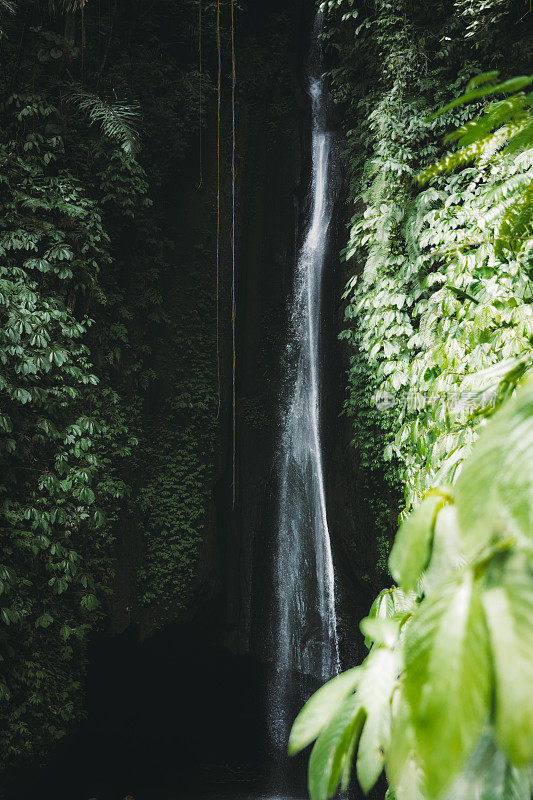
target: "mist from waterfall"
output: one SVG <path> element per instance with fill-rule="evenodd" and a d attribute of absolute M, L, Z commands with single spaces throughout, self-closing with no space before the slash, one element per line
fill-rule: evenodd
<path fill-rule="evenodd" d="M 298 257 L 291 309 L 288 361 L 291 365 L 287 379 L 288 387 L 279 452 L 280 484 L 278 527 L 274 565 L 275 597 L 273 625 L 276 675 L 271 688 L 270 730 L 274 745 L 285 750 L 292 719 L 293 678 L 296 673 L 325 681 L 339 671 L 339 655 L 335 606 L 334 573 L 327 516 L 321 435 L 321 374 L 320 365 L 322 290 L 328 235 L 338 183 L 333 179 L 334 134 L 326 129 L 327 92 L 321 76 L 322 69 L 319 36 L 322 21 L 320 13 L 316 19 L 308 68 L 308 86 L 312 111 L 312 172 L 309 193 L 309 216 L 304 239 Z"/>

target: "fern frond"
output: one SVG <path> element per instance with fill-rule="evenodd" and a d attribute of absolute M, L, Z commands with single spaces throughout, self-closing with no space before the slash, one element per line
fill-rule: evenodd
<path fill-rule="evenodd" d="M 526 117 L 525 109 L 529 106 L 526 97 L 522 92 L 511 97 L 489 104 L 484 113 L 445 137 L 445 142 L 457 141 L 460 147 L 467 146 L 487 136 L 495 129 L 511 120 L 517 125 Z"/>
<path fill-rule="evenodd" d="M 522 191 L 528 187 L 533 179 L 533 170 L 528 172 L 511 176 L 504 181 L 486 191 L 482 196 L 483 204 L 491 208 L 486 216 L 493 214 L 495 204 L 499 204 L 506 201 L 510 198 L 514 198 L 518 192 Z M 498 215 L 492 217 L 492 219 L 496 219 Z"/>
<path fill-rule="evenodd" d="M 498 256 L 502 256 L 504 248 L 514 252 L 519 252 L 523 245 L 531 238 L 533 227 L 533 182 L 528 186 L 507 209 L 500 222 L 498 232 L 495 249 Z"/>
<path fill-rule="evenodd" d="M 451 102 L 430 116 L 428 120 L 432 120 L 446 112 L 455 108 L 466 104 L 475 100 L 499 93 L 508 94 L 512 94 L 519 91 L 533 82 L 533 76 L 519 76 L 495 85 L 478 87 L 471 91 L 464 94 L 455 100 Z"/>
<path fill-rule="evenodd" d="M 0 0 L 0 11 L 9 13 L 14 14 L 17 8 L 16 3 L 12 0 Z"/>
<path fill-rule="evenodd" d="M 533 120 L 529 120 L 515 135 L 511 137 L 504 151 L 505 154 L 513 155 L 522 150 L 525 150 L 533 147 Z"/>
<path fill-rule="evenodd" d="M 140 148 L 139 136 L 135 125 L 140 117 L 140 108 L 138 104 L 108 103 L 96 95 L 83 89 L 79 89 L 69 92 L 68 101 L 76 105 L 79 110 L 88 115 L 91 122 L 99 125 L 104 136 L 117 142 L 126 154 L 135 154 Z"/>
<path fill-rule="evenodd" d="M 490 83 L 492 84 L 497 79 L 499 75 L 499 71 L 490 71 L 492 72 L 483 73 L 476 76 L 471 79 L 468 84 L 466 88 L 467 93 L 475 89 L 484 84 Z"/>
<path fill-rule="evenodd" d="M 439 161 L 426 169 L 415 178 L 416 182 L 422 186 L 438 175 L 451 172 L 476 160 L 481 157 L 485 145 L 489 144 L 489 136 L 473 143 L 467 147 L 461 149 L 454 153 L 449 152 Z"/>
<path fill-rule="evenodd" d="M 521 90 L 533 81 L 533 76 L 523 76 L 507 80 L 500 84 L 487 86 L 484 80 L 481 87 L 476 85 L 473 89 L 435 113 L 432 118 L 451 108 L 467 103 L 474 99 L 499 92 L 513 95 L 489 104 L 483 113 L 447 136 L 445 142 L 458 142 L 459 150 L 448 154 L 438 162 L 422 172 L 416 179 L 419 184 L 424 184 L 441 173 L 453 171 L 472 161 L 489 161 L 500 150 L 505 155 L 515 155 L 533 147 L 533 92 L 526 94 Z"/>

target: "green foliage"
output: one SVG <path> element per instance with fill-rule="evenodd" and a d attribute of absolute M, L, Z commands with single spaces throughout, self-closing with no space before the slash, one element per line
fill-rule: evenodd
<path fill-rule="evenodd" d="M 446 176 L 438 166 L 423 173 L 424 180 L 437 176 L 431 187 L 417 194 L 413 182 L 415 164 L 437 153 L 429 137 L 441 132 L 443 116 L 424 123 L 419 116 L 420 102 L 410 106 L 405 95 L 421 82 L 415 74 L 422 55 L 402 45 L 398 55 L 407 60 L 369 119 L 369 130 L 377 146 L 362 178 L 368 188 L 356 199 L 366 204 L 365 210 L 354 218 L 346 257 L 363 265 L 362 275 L 357 273 L 348 281 L 346 318 L 349 325 L 343 336 L 353 348 L 347 411 L 354 420 L 357 446 L 365 447 L 361 417 L 372 404 L 389 409 L 382 422 L 387 443 L 383 451 L 394 472 L 399 464 L 408 508 L 418 503 L 429 488 L 452 479 L 473 443 L 484 409 L 496 400 L 507 362 L 510 371 L 529 362 L 531 332 L 529 265 L 530 232 L 523 210 L 529 184 L 527 152 L 513 153 L 490 146 L 477 165 Z M 499 191 L 503 204 L 507 196 L 516 222 L 495 212 L 494 198 Z M 454 120 L 460 124 L 470 112 L 461 103 L 449 110 L 459 115 Z M 460 131 L 472 130 L 467 119 Z M 361 359 L 369 365 L 362 370 Z M 371 378 L 362 383 L 362 374 Z"/>
<path fill-rule="evenodd" d="M 388 563 L 399 586 L 381 592 L 361 626 L 370 653 L 358 670 L 357 684 L 338 710 L 330 761 L 312 756 L 333 727 L 326 714 L 306 731 L 304 710 L 296 722 L 302 746 L 317 736 L 310 762 L 310 786 L 314 800 L 331 798 L 340 784 L 337 763 L 352 762 L 358 744 L 351 735 L 357 712 L 367 704 L 362 676 L 368 673 L 372 690 L 378 694 L 368 741 L 360 735 L 356 767 L 362 788 L 368 792 L 384 766 L 390 787 L 386 797 L 401 800 L 529 799 L 531 761 L 530 700 L 532 555 L 531 551 L 533 478 L 530 455 L 533 442 L 531 274 L 530 122 L 529 77 L 497 83 L 498 71 L 480 74 L 466 86 L 453 67 L 467 62 L 467 46 L 483 52 L 481 30 L 510 11 L 488 1 L 477 19 L 470 18 L 471 3 L 455 3 L 456 11 L 469 20 L 466 32 L 441 4 L 434 5 L 432 24 L 440 24 L 442 49 L 432 56 L 426 48 L 427 19 L 421 4 L 377 3 L 363 15 L 343 1 L 325 5 L 332 19 L 324 40 L 338 47 L 337 65 L 329 71 L 339 106 L 351 114 L 347 153 L 355 212 L 345 253 L 351 273 L 348 284 L 345 339 L 352 350 L 347 411 L 355 422 L 355 447 L 364 447 L 364 413 L 373 400 L 382 420 L 380 441 L 392 472 L 399 468 L 407 506 Z M 349 59 L 355 53 L 348 29 L 358 38 L 360 59 L 372 77 L 376 57 L 380 64 L 379 78 L 362 101 L 352 99 L 360 87 Z M 442 157 L 437 140 L 451 122 L 458 128 L 446 141 L 457 149 Z M 499 92 L 510 96 L 481 108 L 476 103 Z M 447 102 L 457 90 L 464 91 L 457 101 Z M 320 767 L 327 773 L 319 778 L 311 773 Z M 447 62 L 447 75 L 438 61 Z"/>
<path fill-rule="evenodd" d="M 172 342 L 162 371 L 169 381 L 175 382 L 172 392 L 155 418 L 145 420 L 141 442 L 143 463 L 138 464 L 146 479 L 136 498 L 144 542 L 144 554 L 137 576 L 139 601 L 142 608 L 151 610 L 159 625 L 187 611 L 196 587 L 203 533 L 208 520 L 214 444 L 216 433 L 216 408 L 217 404 L 213 353 L 216 349 L 214 326 L 207 326 L 191 335 L 196 320 L 207 318 L 213 307 L 213 298 L 210 289 L 205 290 L 199 269 L 189 276 L 189 286 L 176 290 L 175 301 L 186 299 L 185 311 L 180 319 L 168 321 L 165 332 Z"/>
<path fill-rule="evenodd" d="M 212 292 L 198 281 L 187 332 L 174 342 L 186 362 L 188 339 L 197 335 L 197 367 L 206 374 L 201 419 L 188 426 L 182 403 L 190 405 L 198 386 L 183 370 L 179 376 L 179 399 L 168 404 L 156 434 L 147 409 L 159 377 L 153 360 L 167 324 L 162 288 L 178 270 L 171 237 L 177 224 L 162 212 L 200 124 L 197 57 L 194 51 L 180 61 L 153 48 L 171 24 L 173 43 L 187 13 L 181 50 L 195 30 L 197 8 L 192 2 L 181 6 L 162 0 L 124 46 L 130 30 L 111 6 L 81 19 L 82 2 L 2 3 L 2 47 L 0 166 L 1 225 L 0 324 L 0 537 L 0 699 L 2 719 L 0 768 L 40 757 L 83 714 L 83 688 L 87 643 L 125 598 L 117 597 L 116 558 L 123 544 L 129 558 L 139 533 L 128 521 L 137 516 L 160 454 L 155 441 L 173 443 L 167 432 L 177 432 L 169 472 L 177 465 L 173 503 L 156 493 L 149 524 L 139 526 L 146 538 L 134 572 L 131 607 L 156 625 L 183 612 L 195 582 L 198 550 L 202 537 L 211 453 L 199 447 L 200 467 L 191 456 L 202 437 L 212 436 L 212 338 L 200 315 L 212 316 Z M 171 574 L 179 576 L 180 598 L 160 579 L 163 572 L 173 588 Z M 212 84 L 207 68 L 203 77 L 204 98 L 209 98 Z M 144 463 L 133 487 L 132 464 Z M 182 299 L 174 297 L 173 313 L 179 317 Z M 171 541 L 164 536 L 174 518 Z M 145 123 L 138 133 L 141 105 Z M 183 438 L 187 439 L 187 455 L 181 455 Z M 144 456 L 135 456 L 140 441 Z"/>
<path fill-rule="evenodd" d="M 3 216 L 0 237 L 3 264 L 0 273 L 1 326 L 0 349 L 2 404 L 0 454 L 2 464 L 1 509 L 2 549 L 0 601 L 2 666 L 0 688 L 3 703 L 2 750 L 5 761 L 28 754 L 61 736 L 75 717 L 80 693 L 84 643 L 91 626 L 100 618 L 109 580 L 110 531 L 105 516 L 109 496 L 121 497 L 126 489 L 102 456 L 128 455 L 131 443 L 123 427 L 110 428 L 110 418 L 94 391 L 99 382 L 91 364 L 87 336 L 91 321 L 83 311 L 90 294 L 99 294 L 98 269 L 109 263 L 108 237 L 102 225 L 100 211 L 66 167 L 57 109 L 42 96 L 31 93 L 16 93 L 7 98 L 2 111 L 4 136 L 1 143 Z"/>
<path fill-rule="evenodd" d="M 415 589 L 417 582 L 428 563 L 435 521 L 438 513 L 444 504 L 446 496 L 439 492 L 435 492 L 427 495 L 418 507 L 409 515 L 400 528 L 390 555 L 389 562 L 390 570 L 393 577 L 399 584 L 409 590 Z"/>
<path fill-rule="evenodd" d="M 457 511 L 448 525 L 456 525 L 457 558 L 454 565 L 443 563 L 435 541 L 430 553 L 427 575 L 433 573 L 431 585 L 422 578 L 418 594 L 399 608 L 394 601 L 396 589 L 380 595 L 369 618 L 362 625 L 372 647 L 366 660 L 354 673 L 358 681 L 345 681 L 350 693 L 336 713 L 334 759 L 327 762 L 310 759 L 310 772 L 319 767 L 327 773 L 314 788 L 313 800 L 332 797 L 339 783 L 335 764 L 353 754 L 348 741 L 357 709 L 362 707 L 368 715 L 359 745 L 358 778 L 366 791 L 373 785 L 384 765 L 396 800 L 464 798 L 465 784 L 471 786 L 472 761 L 476 765 L 475 780 L 487 784 L 482 796 L 529 797 L 527 773 L 521 770 L 532 763 L 530 689 L 533 640 L 530 623 L 533 606 L 532 527 L 529 507 L 533 485 L 529 458 L 533 441 L 533 378 L 521 385 L 514 399 L 504 404 L 485 428 L 461 474 L 463 489 L 447 496 L 447 504 L 438 512 L 437 521 L 449 508 Z M 472 533 L 466 513 L 476 502 L 480 484 L 473 477 L 481 459 L 489 460 L 496 472 L 500 456 L 513 460 L 526 477 L 513 496 L 500 497 L 497 522 L 488 540 L 483 527 Z M 333 730 L 325 704 L 317 704 L 312 697 L 296 722 L 298 750 L 319 732 L 315 747 L 320 755 L 322 736 L 328 742 Z M 406 537 L 396 541 L 397 558 L 408 560 L 413 543 Z M 498 784 L 505 793 L 495 796 L 492 776 L 498 762 Z M 476 748 L 487 749 L 484 736 L 489 736 L 491 758 L 481 757 Z M 373 712 L 375 719 L 367 744 L 363 738 Z M 517 497 L 522 499 L 526 513 L 516 518 Z M 434 524 L 432 515 L 424 515 L 428 537 Z M 516 452 L 517 435 L 524 439 L 524 449 Z M 328 686 L 341 685 L 341 675 Z M 305 711 L 310 707 L 316 712 L 309 718 Z"/>
<path fill-rule="evenodd" d="M 429 167 L 418 177 L 418 181 L 422 184 L 441 174 L 473 161 L 481 168 L 486 162 L 494 163 L 494 152 L 502 152 L 501 164 L 505 164 L 505 156 L 510 156 L 508 168 L 497 183 L 488 187 L 479 200 L 488 210 L 481 216 L 481 228 L 494 230 L 494 250 L 498 258 L 502 259 L 519 253 L 524 246 L 528 246 L 528 256 L 532 221 L 531 217 L 532 199 L 531 147 L 533 143 L 533 117 L 532 110 L 533 94 L 525 94 L 519 90 L 531 83 L 533 78 L 526 76 L 496 83 L 497 72 L 478 76 L 471 81 L 465 94 L 452 102 L 434 116 L 470 102 L 496 93 L 511 94 L 509 98 L 491 103 L 481 116 L 473 119 L 446 138 L 446 142 L 458 142 L 459 150 L 448 154 L 436 164 Z"/>
<path fill-rule="evenodd" d="M 140 146 L 138 135 L 134 127 L 139 115 L 139 109 L 138 105 L 119 103 L 110 104 L 84 89 L 80 88 L 69 93 L 68 100 L 77 106 L 80 111 L 86 113 L 92 122 L 99 125 L 103 134 L 112 140 L 117 142 L 125 153 L 129 154 L 137 152 Z"/>
<path fill-rule="evenodd" d="M 291 755 L 297 753 L 313 741 L 317 737 L 324 725 L 329 723 L 347 697 L 353 693 L 360 680 L 360 670 L 356 667 L 338 676 L 325 685 L 314 694 L 303 708 L 293 726 L 289 742 L 289 751 Z"/>

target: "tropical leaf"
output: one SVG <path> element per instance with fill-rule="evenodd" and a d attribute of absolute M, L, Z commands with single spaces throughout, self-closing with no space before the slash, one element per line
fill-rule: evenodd
<path fill-rule="evenodd" d="M 464 765 L 474 748 L 488 717 L 492 684 L 488 634 L 479 590 L 470 571 L 466 571 L 457 578 L 445 584 L 423 603 L 411 622 L 406 633 L 405 648 L 405 695 L 410 707 L 418 759 L 425 776 L 424 792 L 430 800 L 441 797 Z"/>
<path fill-rule="evenodd" d="M 346 699 L 353 693 L 357 686 L 361 675 L 361 668 L 356 667 L 337 676 L 320 688 L 307 702 L 298 715 L 293 725 L 289 740 L 288 751 L 290 755 L 295 755 L 315 740 L 320 733 L 341 707 Z"/>
<path fill-rule="evenodd" d="M 126 154 L 134 154 L 139 150 L 140 144 L 136 126 L 140 116 L 140 108 L 138 104 L 108 103 L 96 95 L 80 88 L 72 91 L 68 94 L 68 101 L 76 106 L 82 112 L 88 115 L 91 122 L 99 125 L 103 134 L 108 138 L 117 142 Z"/>
<path fill-rule="evenodd" d="M 387 777 L 394 790 L 395 800 L 425 800 L 422 789 L 424 781 L 423 774 L 417 759 L 416 737 L 412 722 L 410 708 L 405 698 L 405 692 L 401 682 L 393 696 L 392 703 L 393 710 L 391 740 L 387 755 L 386 768 Z"/>
<path fill-rule="evenodd" d="M 497 570 L 494 580 L 495 584 L 483 592 L 483 603 L 485 610 L 494 662 L 495 684 L 495 703 L 494 724 L 496 740 L 511 762 L 519 766 L 527 766 L 533 759 L 533 637 L 533 566 L 530 555 L 517 554 L 505 557 L 503 571 Z"/>
<path fill-rule="evenodd" d="M 454 489 L 461 539 L 461 548 L 466 557 L 470 557 L 498 538 L 512 535 L 522 542 L 530 542 L 533 535 L 533 416 L 533 379 L 529 378 L 518 391 L 516 397 L 507 402 L 493 417 L 481 434 L 473 449 L 470 457 L 464 464 Z"/>
<path fill-rule="evenodd" d="M 334 795 L 341 780 L 346 761 L 346 755 L 352 747 L 352 743 L 358 736 L 364 721 L 365 713 L 361 707 L 357 696 L 353 695 L 346 700 L 321 733 L 314 745 L 309 762 L 308 782 L 311 800 L 327 800 Z"/>
<path fill-rule="evenodd" d="M 429 567 L 423 577 L 423 583 L 424 593 L 428 596 L 455 573 L 458 567 L 465 563 L 461 556 L 460 547 L 460 537 L 455 506 L 448 504 L 441 509 L 437 516 L 435 524 L 431 559 Z"/>
<path fill-rule="evenodd" d="M 414 589 L 416 584 L 429 560 L 435 520 L 439 511 L 446 501 L 445 495 L 438 492 L 432 492 L 422 502 L 406 519 L 401 526 L 396 537 L 389 559 L 389 568 L 392 575 L 399 585 L 408 591 Z"/>
<path fill-rule="evenodd" d="M 365 637 L 365 642 L 373 643 L 390 647 L 394 647 L 398 639 L 402 618 L 393 618 L 385 619 L 365 617 L 360 624 L 360 628 Z"/>
<path fill-rule="evenodd" d="M 360 704 L 366 714 L 363 730 L 359 742 L 357 758 L 357 774 L 359 782 L 365 793 L 369 791 L 378 779 L 383 769 L 391 735 L 391 699 L 398 671 L 398 667 L 394 651 L 384 646 L 372 651 L 365 661 L 364 669 L 357 693 Z"/>
<path fill-rule="evenodd" d="M 403 615 L 413 613 L 417 606 L 417 596 L 415 592 L 405 592 L 401 589 L 396 587 L 391 588 L 382 590 L 373 603 L 368 616 L 364 621 L 366 627 L 372 620 L 383 621 L 388 620 L 397 615 Z M 365 639 L 365 645 L 370 648 L 374 640 L 372 635 L 367 634 L 364 629 Z M 368 628 L 369 631 L 375 632 L 375 629 Z"/>

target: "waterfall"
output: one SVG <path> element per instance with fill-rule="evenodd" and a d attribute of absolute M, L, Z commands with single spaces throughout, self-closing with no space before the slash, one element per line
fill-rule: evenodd
<path fill-rule="evenodd" d="M 320 354 L 322 282 L 327 252 L 327 241 L 337 187 L 332 166 L 335 155 L 334 134 L 327 130 L 327 91 L 321 77 L 322 70 L 319 37 L 322 22 L 320 13 L 316 19 L 307 76 L 312 112 L 312 173 L 309 194 L 309 217 L 297 263 L 291 310 L 291 329 L 288 347 L 288 361 L 291 365 L 287 379 L 288 388 L 279 451 L 280 488 L 277 543 L 275 556 L 274 653 L 276 676 L 271 689 L 271 734 L 277 747 L 285 747 L 293 717 L 291 700 L 294 696 L 293 677 L 297 673 L 324 681 L 339 671 L 339 660 L 334 589 L 334 573 L 327 517 L 321 436 L 320 403 L 321 393 Z"/>

